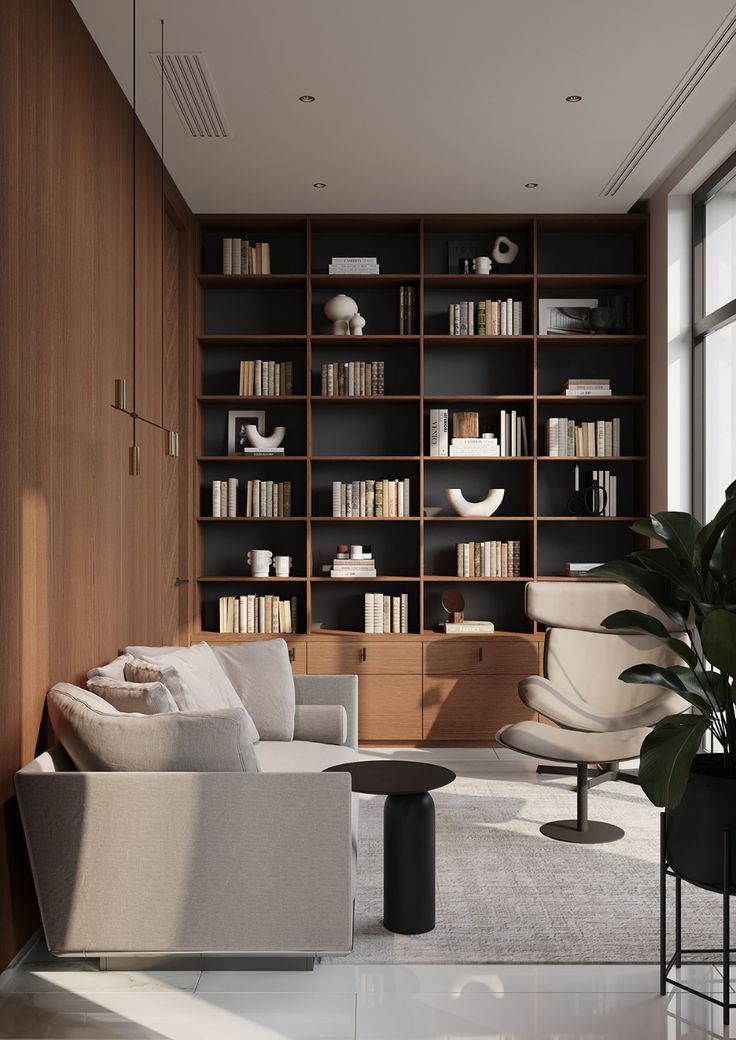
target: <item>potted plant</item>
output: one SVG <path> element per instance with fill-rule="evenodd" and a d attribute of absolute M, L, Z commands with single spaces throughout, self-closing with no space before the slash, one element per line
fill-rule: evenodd
<path fill-rule="evenodd" d="M 668 627 L 659 618 L 638 610 L 619 611 L 602 620 L 602 627 L 650 635 L 667 646 L 682 663 L 667 668 L 645 663 L 625 670 L 618 678 L 627 683 L 650 684 L 677 692 L 692 707 L 689 712 L 666 717 L 656 724 L 642 744 L 639 775 L 641 786 L 653 805 L 665 807 L 667 818 L 667 857 L 676 871 L 695 884 L 718 891 L 723 891 L 723 831 L 736 832 L 736 481 L 726 491 L 724 503 L 710 522 L 703 527 L 690 513 L 661 511 L 633 524 L 632 530 L 660 544 L 654 548 L 642 549 L 593 570 L 591 575 L 618 581 L 650 600 L 672 624 Z M 736 893 L 736 847 L 731 868 L 729 891 Z M 719 750 L 702 752 L 705 737 L 710 736 Z"/>

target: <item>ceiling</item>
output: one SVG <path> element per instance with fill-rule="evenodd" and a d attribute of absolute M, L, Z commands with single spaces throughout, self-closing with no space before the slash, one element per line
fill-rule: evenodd
<path fill-rule="evenodd" d="M 736 26 L 736 8 L 730 0 L 473 0 L 137 0 L 137 110 L 152 140 L 160 141 L 160 78 L 148 54 L 160 48 L 160 19 L 165 18 L 165 50 L 204 52 L 233 135 L 221 140 L 188 137 L 171 103 L 165 103 L 165 163 L 194 212 L 619 212 L 628 210 L 679 159 L 736 97 L 736 42 L 728 42 L 708 68 L 703 55 Z M 123 89 L 131 97 L 132 0 L 74 0 L 75 5 Z M 674 110 L 639 162 L 620 170 L 643 133 L 668 115 Z M 624 179 L 614 194 L 603 192 L 618 170 Z M 314 104 L 299 103 L 302 94 L 315 95 Z M 579 104 L 564 101 L 570 94 L 583 95 Z"/>

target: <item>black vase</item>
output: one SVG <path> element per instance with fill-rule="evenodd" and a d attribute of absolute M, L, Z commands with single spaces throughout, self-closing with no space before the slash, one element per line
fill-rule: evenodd
<path fill-rule="evenodd" d="M 730 875 L 729 892 L 736 895 L 736 778 L 699 772 L 704 760 L 722 756 L 698 755 L 694 760 L 687 786 L 681 802 L 674 808 L 666 810 L 667 858 L 670 866 L 688 882 L 708 890 L 722 892 L 724 885 L 723 851 L 724 847 L 723 832 L 728 831 L 731 835 Z"/>

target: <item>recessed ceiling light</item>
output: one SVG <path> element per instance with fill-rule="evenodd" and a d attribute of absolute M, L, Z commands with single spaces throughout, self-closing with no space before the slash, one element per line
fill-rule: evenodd
<path fill-rule="evenodd" d="M 569 103 L 576 103 L 582 101 L 582 96 L 574 94 L 566 96 L 565 100 Z"/>
<path fill-rule="evenodd" d="M 325 182 L 314 182 L 312 187 L 319 188 L 326 188 L 326 185 L 327 186 Z"/>
<path fill-rule="evenodd" d="M 316 100 L 314 96 L 305 94 L 299 97 L 300 102 L 306 103 L 310 103 Z"/>
<path fill-rule="evenodd" d="M 536 188 L 540 185 L 536 182 L 528 182 L 524 184 L 525 188 Z"/>

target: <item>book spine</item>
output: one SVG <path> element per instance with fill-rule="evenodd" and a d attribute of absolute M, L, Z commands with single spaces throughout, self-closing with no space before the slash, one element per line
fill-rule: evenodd
<path fill-rule="evenodd" d="M 220 485 L 220 480 L 212 481 L 212 516 L 218 518 L 221 516 Z"/>

